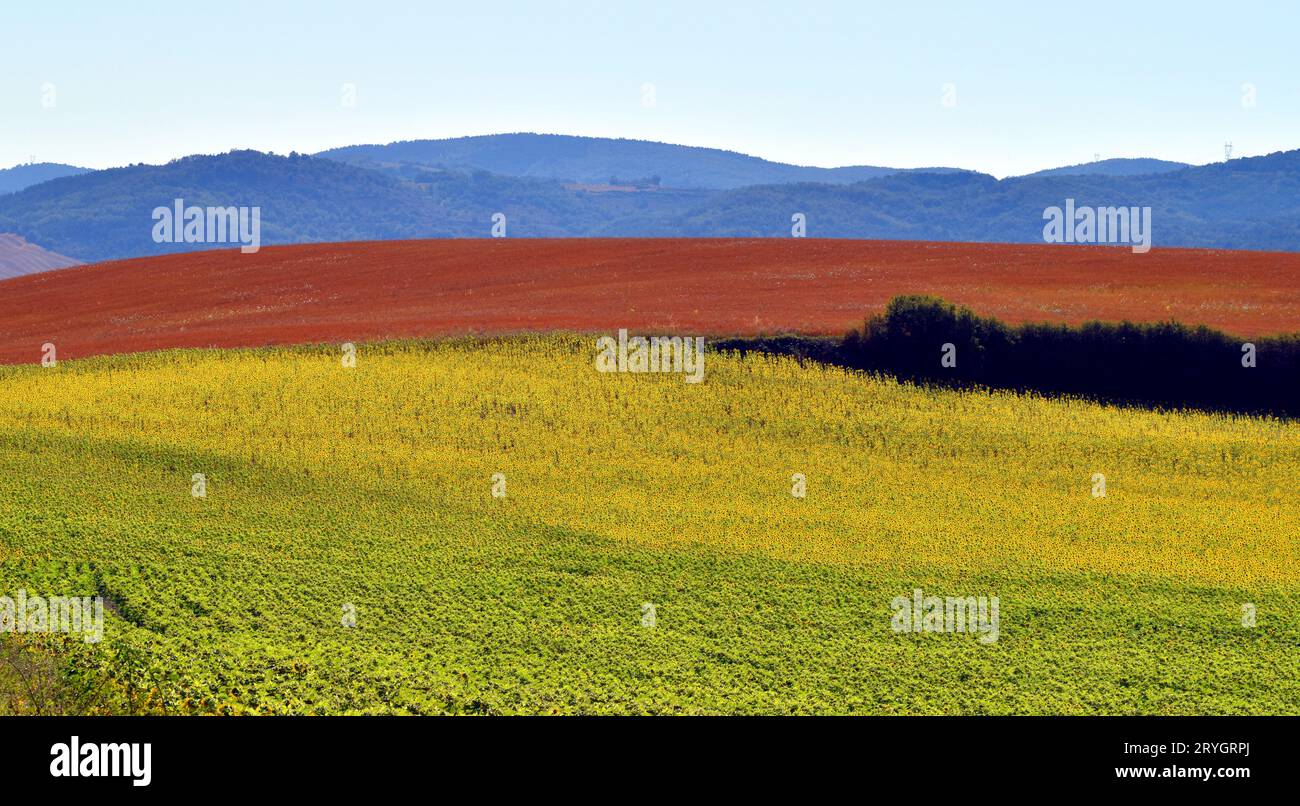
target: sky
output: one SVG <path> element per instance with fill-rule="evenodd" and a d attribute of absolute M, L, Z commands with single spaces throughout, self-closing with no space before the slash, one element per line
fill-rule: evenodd
<path fill-rule="evenodd" d="M 1132 2 L 751 2 L 740 4 L 669 0 L 633 2 L 329 2 L 64 2 L 7 2 L 0 16 L 0 167 L 43 160 L 99 168 L 238 149 L 309 153 L 342 145 L 521 131 L 635 138 L 722 148 L 801 165 L 956 166 L 1004 176 L 1101 158 L 1150 156 L 1199 164 L 1222 160 L 1229 141 L 1235 158 L 1300 148 L 1300 2 Z"/>

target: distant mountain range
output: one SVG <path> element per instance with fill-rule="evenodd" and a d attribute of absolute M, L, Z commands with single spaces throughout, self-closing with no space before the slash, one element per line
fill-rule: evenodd
<path fill-rule="evenodd" d="M 504 213 L 508 237 L 655 237 L 790 236 L 792 215 L 805 214 L 808 237 L 866 238 L 993 242 L 1042 242 L 1043 211 L 1073 198 L 1079 206 L 1151 206 L 1154 245 L 1300 251 L 1300 150 L 1195 167 L 1158 160 L 1110 160 L 1000 180 L 984 174 L 946 169 L 904 171 L 870 167 L 827 169 L 784 165 L 729 152 L 632 141 L 533 135 L 501 136 L 335 149 L 324 156 L 277 156 L 248 151 L 185 158 L 165 165 L 140 165 L 55 178 L 0 198 L 0 228 L 53 252 L 86 261 L 220 247 L 210 243 L 154 243 L 152 211 L 182 198 L 187 206 L 260 206 L 262 244 L 447 237 L 488 237 L 494 214 Z M 764 176 L 783 180 L 729 186 Z M 821 181 L 792 181 L 804 175 L 821 176 Z"/>
<path fill-rule="evenodd" d="M 13 193 L 43 182 L 62 177 L 86 173 L 89 169 L 55 163 L 33 163 L 0 170 L 0 194 Z"/>
<path fill-rule="evenodd" d="M 709 192 L 589 193 L 566 190 L 560 182 L 500 176 L 482 172 L 430 172 L 405 181 L 381 172 L 305 155 L 277 156 L 242 150 L 223 155 L 189 157 L 160 166 L 138 165 L 52 180 L 0 198 L 0 232 L 12 232 L 44 247 L 87 261 L 216 248 L 213 244 L 154 243 L 152 211 L 181 199 L 186 206 L 260 207 L 262 244 L 414 238 L 483 237 L 489 235 L 494 213 L 505 212 L 509 236 L 543 237 L 590 234 L 648 225 L 653 221 L 682 214 L 706 201 Z"/>
<path fill-rule="evenodd" d="M 4 279 L 77 265 L 81 262 L 44 250 L 33 244 L 28 243 L 20 237 L 12 234 L 0 234 L 0 279 Z"/>
<path fill-rule="evenodd" d="M 1027 175 L 1035 177 L 1062 175 L 1089 175 L 1132 176 L 1162 173 L 1193 167 L 1187 163 L 1148 158 L 1113 158 L 1086 163 L 1043 170 Z"/>
<path fill-rule="evenodd" d="M 854 166 L 834 168 L 807 167 L 775 162 L 735 152 L 638 140 L 517 133 L 436 140 L 405 141 L 382 145 L 359 145 L 328 150 L 314 155 L 359 166 L 387 171 L 405 179 L 430 170 L 484 171 L 509 176 L 556 180 L 586 185 L 617 184 L 613 179 L 680 189 L 733 189 L 747 186 L 804 182 L 847 184 L 909 170 L 952 173 L 960 168 L 899 169 L 875 166 Z"/>
<path fill-rule="evenodd" d="M 998 180 L 984 174 L 900 174 L 843 187 L 805 185 L 740 189 L 722 194 L 681 222 L 682 235 L 726 234 L 765 236 L 788 235 L 788 215 L 779 220 L 777 210 L 795 210 L 806 213 L 810 237 L 865 237 L 996 242 L 1042 242 L 1045 209 L 1074 199 L 1078 207 L 1151 206 L 1155 245 L 1291 251 L 1300 251 L 1300 151 L 1290 151 L 1162 173 L 1134 176 L 1078 175 L 1031 176 Z"/>

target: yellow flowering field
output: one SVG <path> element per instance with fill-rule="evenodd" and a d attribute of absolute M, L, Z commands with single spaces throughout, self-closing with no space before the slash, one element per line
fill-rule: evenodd
<path fill-rule="evenodd" d="M 1273 419 L 1156 412 L 997 393 L 932 390 L 782 358 L 708 353 L 703 384 L 672 374 L 597 373 L 592 338 L 525 336 L 492 340 L 363 344 L 349 367 L 338 345 L 279 349 L 163 352 L 0 369 L 0 592 L 21 588 L 107 597 L 105 640 L 93 646 L 65 640 L 52 649 L 83 673 L 126 681 L 129 707 L 170 712 L 635 713 L 1296 713 L 1300 699 L 1297 596 L 1300 586 L 1300 426 Z M 992 643 L 967 634 L 899 632 L 895 602 L 916 592 L 999 599 L 1001 620 Z"/>

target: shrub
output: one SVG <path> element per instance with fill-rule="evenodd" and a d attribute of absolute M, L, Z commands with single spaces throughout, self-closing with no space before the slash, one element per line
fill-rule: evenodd
<path fill-rule="evenodd" d="M 882 314 L 869 318 L 861 329 L 848 333 L 839 346 L 838 362 L 855 368 L 887 372 L 901 378 L 959 385 L 976 385 L 1082 396 L 1116 402 L 1294 416 L 1300 412 L 1300 333 L 1247 340 L 1236 338 L 1204 326 L 1190 327 L 1174 322 L 1144 324 L 1091 322 L 1077 327 L 1055 324 L 1028 324 L 1014 327 L 930 296 L 895 297 Z M 940 363 L 944 344 L 955 346 L 956 366 L 946 367 Z M 1254 344 L 1255 367 L 1243 366 L 1246 343 Z"/>

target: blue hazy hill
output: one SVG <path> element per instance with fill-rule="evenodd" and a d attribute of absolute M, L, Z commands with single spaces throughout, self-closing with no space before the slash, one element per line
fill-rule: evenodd
<path fill-rule="evenodd" d="M 13 193 L 43 182 L 62 177 L 86 173 L 90 169 L 55 163 L 33 163 L 0 170 L 0 194 Z"/>
<path fill-rule="evenodd" d="M 659 192 L 646 204 L 642 194 L 589 194 L 569 192 L 558 182 L 461 171 L 423 172 L 408 180 L 336 161 L 295 154 L 286 157 L 251 151 L 237 151 L 218 155 L 194 155 L 162 165 L 135 165 L 55 179 L 0 198 L 0 232 L 12 232 L 44 248 L 85 261 L 216 248 L 222 245 L 153 243 L 153 210 L 181 200 L 189 207 L 260 207 L 261 241 L 264 245 L 331 241 L 488 236 L 494 212 L 507 212 L 509 235 L 541 237 L 597 233 L 619 217 L 648 218 L 684 211 L 704 198 L 693 192 Z"/>
<path fill-rule="evenodd" d="M 1300 251 L 1300 150 L 1151 174 L 1053 174 L 1002 179 L 972 172 L 897 172 L 847 184 L 803 182 L 758 185 L 722 190 L 677 190 L 661 186 L 598 192 L 570 187 L 563 180 L 494 174 L 483 170 L 426 167 L 395 173 L 323 158 L 242 152 L 189 157 L 163 165 L 138 165 L 53 179 L 0 198 L 0 232 L 12 232 L 50 251 L 87 261 L 215 247 L 207 244 L 153 244 L 151 211 L 178 198 L 198 206 L 260 206 L 263 244 L 412 238 L 487 237 L 495 212 L 507 215 L 509 237 L 789 237 L 793 213 L 806 215 L 808 237 L 866 238 L 1041 243 L 1044 209 L 1074 199 L 1078 206 L 1151 206 L 1154 245 Z"/>
<path fill-rule="evenodd" d="M 806 182 L 846 184 L 896 173 L 901 169 L 873 166 L 826 168 L 792 165 L 725 150 L 638 140 L 526 133 L 516 133 L 442 139 L 397 142 L 384 145 L 357 145 L 323 151 L 316 156 L 407 175 L 417 170 L 442 169 L 481 170 L 509 176 L 559 180 L 585 184 L 607 184 L 612 177 L 631 181 L 656 179 L 661 187 L 689 189 L 730 189 L 755 185 Z M 919 170 L 951 171 L 956 169 L 935 168 Z"/>
<path fill-rule="evenodd" d="M 1185 169 L 1193 166 L 1186 163 L 1150 158 L 1113 158 L 1097 161 L 1042 170 L 1026 175 L 1034 177 L 1065 175 L 1088 175 L 1133 176 L 1163 173 Z"/>

